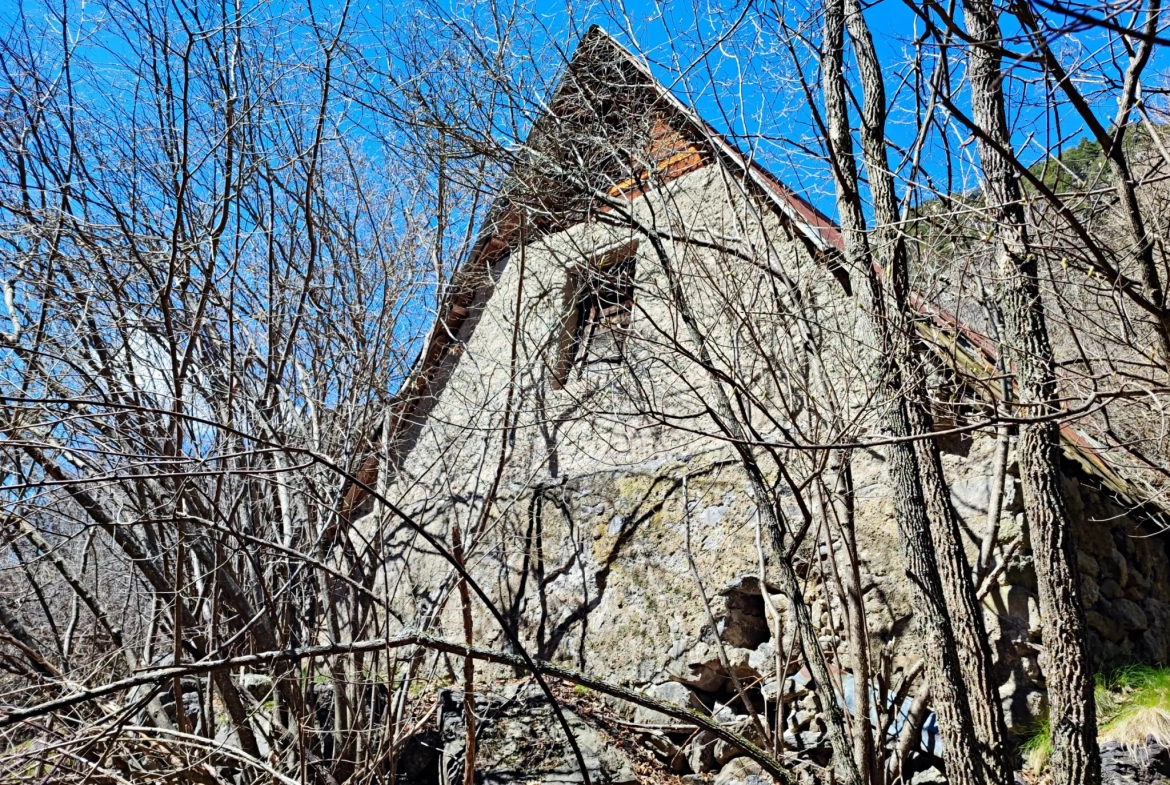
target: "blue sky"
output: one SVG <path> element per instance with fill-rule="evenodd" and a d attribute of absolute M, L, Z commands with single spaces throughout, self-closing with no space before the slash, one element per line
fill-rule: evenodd
<path fill-rule="evenodd" d="M 349 18 L 353 60 L 338 87 L 336 134 L 367 157 L 370 171 L 400 156 L 425 186 L 434 174 L 418 163 L 384 105 L 394 104 L 402 82 L 417 81 L 424 58 L 412 60 L 396 49 L 414 32 L 423 37 L 415 43 L 441 51 L 444 39 L 462 36 L 492 52 L 500 25 L 492 10 L 507 15 L 516 8 L 519 19 L 501 56 L 519 112 L 500 111 L 482 130 L 507 147 L 520 142 L 582 34 L 595 22 L 649 61 L 652 71 L 682 99 L 743 148 L 751 148 L 775 174 L 833 216 L 832 182 L 817 155 L 817 140 L 809 108 L 775 24 L 766 18 L 778 5 L 762 0 L 755 5 L 707 0 L 658 4 L 647 0 L 593 0 L 566 4 L 563 0 L 524 0 L 525 6 L 493 4 L 479 0 L 416 0 L 393 5 L 371 2 L 353 4 Z M 886 67 L 887 88 L 895 107 L 888 130 L 895 164 L 917 128 L 913 114 L 914 84 L 902 85 L 920 23 L 902 0 L 880 0 L 865 12 Z M 118 61 L 132 49 L 119 40 L 123 28 L 91 22 L 88 29 L 101 31 L 82 45 L 93 77 L 78 95 L 106 114 L 110 153 L 145 137 L 127 126 L 133 116 L 117 110 L 118 101 L 130 101 L 137 88 L 134 75 Z M 1014 79 L 1018 144 L 1027 160 L 1041 160 L 1059 135 L 1072 145 L 1083 135 L 1080 123 L 1063 110 L 1057 115 L 1046 111 L 1042 85 Z M 264 18 L 279 31 L 262 42 L 277 57 L 299 46 L 314 47 L 306 6 L 292 2 L 246 2 L 244 15 L 254 21 Z M 939 181 L 948 169 L 959 173 L 944 189 L 965 190 L 979 185 L 968 133 L 952 129 L 951 148 L 930 147 L 925 163 Z M 477 74 L 452 73 L 445 62 L 434 62 L 427 94 L 471 105 L 484 84 Z M 53 49 L 52 18 L 43 11 L 57 0 L 0 0 L 0 28 L 26 8 L 32 37 L 43 33 L 46 48 Z M 1107 60 L 1109 37 L 1099 32 L 1080 32 L 1053 40 L 1068 59 Z M 814 15 L 818 0 L 790 0 L 784 19 L 806 34 L 813 47 L 820 35 Z M 404 313 L 400 338 L 412 345 L 429 323 L 433 301 Z M 342 0 L 318 0 L 313 10 L 325 29 L 340 16 Z M 1116 94 L 1106 85 L 1083 82 L 1107 118 Z M 75 21 L 84 12 L 92 21 L 102 17 L 102 2 L 67 2 Z M 212 13 L 211 7 L 151 2 L 173 14 Z M 312 64 L 304 69 L 290 68 L 282 84 L 312 83 Z M 199 108 L 207 129 L 216 129 L 220 111 L 210 100 Z M 1160 53 L 1148 71 L 1159 82 L 1167 59 Z M 218 172 L 207 166 L 207 194 L 215 197 Z M 435 220 L 425 202 L 414 207 L 424 223 Z M 289 104 L 310 100 L 290 87 Z M 449 234 L 453 247 L 463 239 L 461 226 Z M 804 77 L 816 80 L 816 74 L 805 60 Z M 401 182 L 388 177 L 387 194 Z M 369 106 L 351 98 L 357 95 L 371 100 Z M 466 221 L 468 210 L 453 215 Z M 958 103 L 966 104 L 959 85 Z"/>
<path fill-rule="evenodd" d="M 767 30 L 759 30 L 753 18 L 778 6 L 772 3 L 670 2 L 581 3 L 569 8 L 558 0 L 538 0 L 536 8 L 562 52 L 594 21 L 647 59 L 656 75 L 721 131 L 727 132 L 742 146 L 751 146 L 772 170 L 832 215 L 831 189 L 823 168 L 812 162 L 801 146 L 816 144 L 807 103 L 792 77 L 790 61 Z M 886 89 L 894 105 L 887 133 L 894 146 L 906 147 L 914 137 L 917 123 L 907 113 L 912 107 L 913 85 L 900 85 L 913 51 L 913 39 L 924 30 L 922 22 L 902 0 L 880 0 L 867 8 L 866 16 L 886 68 Z M 1006 63 L 1014 78 L 1009 81 L 1009 108 L 1022 158 L 1037 162 L 1061 145 L 1074 146 L 1085 133 L 1080 121 L 1062 101 L 1055 112 L 1048 111 L 1044 85 L 1029 66 Z M 1116 38 L 1101 31 L 1082 31 L 1051 37 L 1052 45 L 1066 61 L 1091 64 L 1078 77 L 1078 83 L 1108 126 L 1114 112 L 1116 91 L 1100 81 L 1101 75 L 1119 82 L 1122 70 L 1109 64 L 1110 47 L 1117 52 Z M 925 163 L 942 173 L 948 166 L 964 175 L 951 183 L 956 191 L 978 186 L 978 168 L 962 135 L 952 131 L 952 149 L 944 155 L 937 145 Z M 788 4 L 785 17 L 797 27 L 819 4 L 811 0 L 806 6 Z M 1149 81 L 1162 84 L 1168 61 L 1158 50 L 1147 71 Z M 1022 52 L 1023 43 L 1010 40 L 1019 30 L 1006 16 L 1002 22 L 1010 47 Z M 711 45 L 719 34 L 734 29 L 733 41 L 718 47 Z M 959 105 L 966 105 L 961 79 L 957 85 Z M 806 30 L 814 43 L 818 32 L 815 22 Z M 961 74 L 961 59 L 956 52 L 957 72 Z M 1050 17 L 1055 25 L 1065 21 Z"/>

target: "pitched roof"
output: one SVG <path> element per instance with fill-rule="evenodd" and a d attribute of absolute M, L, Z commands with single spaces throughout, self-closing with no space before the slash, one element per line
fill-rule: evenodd
<path fill-rule="evenodd" d="M 510 176 L 489 209 L 483 227 L 466 261 L 447 284 L 438 316 L 413 369 L 391 403 L 393 414 L 389 443 L 397 445 L 395 461 L 403 460 L 443 388 L 476 324 L 476 315 L 492 294 L 486 271 L 501 262 L 521 238 L 524 228 L 512 205 L 518 180 Z M 646 65 L 596 24 L 582 38 L 549 103 L 550 109 L 535 123 L 525 147 L 539 146 L 555 122 L 558 107 L 573 90 L 579 69 L 595 68 L 598 62 L 621 66 L 626 74 L 635 73 L 640 84 L 623 83 L 622 88 L 648 90 L 657 106 L 669 108 L 672 122 L 685 127 L 692 139 L 704 144 L 703 156 L 717 159 L 744 178 L 804 240 L 806 245 L 829 263 L 848 293 L 849 280 L 836 261 L 844 243 L 835 223 L 754 159 L 750 158 L 670 92 L 651 74 Z M 915 292 L 910 303 L 924 319 L 917 324 L 937 353 L 961 374 L 984 379 L 997 375 L 997 343 L 961 321 L 957 316 Z M 1160 506 L 1154 505 L 1104 457 L 1103 448 L 1071 423 L 1061 424 L 1063 452 L 1131 505 L 1144 508 L 1158 518 L 1167 518 Z M 342 521 L 350 520 L 367 495 L 356 485 L 347 491 L 341 513 Z M 676 156 L 666 159 L 665 179 L 672 179 L 694 169 L 694 161 Z M 357 478 L 371 486 L 378 475 L 379 458 L 373 453 L 363 463 Z M 642 191 L 625 191 L 627 198 L 642 196 Z M 371 445 L 382 439 L 380 432 L 371 438 Z M 545 232 L 562 227 L 549 224 Z"/>

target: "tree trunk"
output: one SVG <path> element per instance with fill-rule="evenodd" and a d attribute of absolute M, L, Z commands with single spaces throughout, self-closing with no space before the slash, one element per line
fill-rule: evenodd
<path fill-rule="evenodd" d="M 848 632 L 849 652 L 854 678 L 853 732 L 855 755 L 863 783 L 882 785 L 884 778 L 875 750 L 875 732 L 870 719 L 873 691 L 867 621 L 853 513 L 853 485 L 850 453 L 835 450 L 829 458 L 824 492 L 821 496 L 822 517 L 827 521 L 826 540 L 840 581 Z M 831 533 L 834 528 L 838 531 L 841 547 L 839 557 L 832 547 Z"/>
<path fill-rule="evenodd" d="M 821 61 L 826 120 L 845 254 L 853 269 L 865 278 L 880 359 L 876 373 L 879 395 L 888 402 L 883 422 L 885 432 L 900 441 L 889 446 L 888 469 L 906 572 L 912 589 L 916 623 L 921 633 L 929 676 L 936 702 L 935 708 L 945 740 L 944 753 L 949 780 L 956 785 L 975 785 L 982 781 L 983 766 L 972 721 L 966 685 L 935 554 L 915 446 L 907 439 L 914 434 L 900 361 L 910 355 L 909 335 L 900 328 L 897 310 L 890 312 L 878 266 L 883 261 L 895 262 L 896 239 L 891 224 L 876 236 L 878 259 L 871 247 L 858 189 L 859 181 L 848 118 L 843 68 L 845 12 L 844 0 L 826 0 L 824 7 L 825 26 Z M 865 69 L 866 107 L 877 106 L 884 117 L 884 103 L 879 76 Z M 874 177 L 889 171 L 881 166 L 870 172 L 870 186 L 874 189 Z M 892 198 L 892 182 L 886 181 L 877 188 L 888 187 Z"/>
<path fill-rule="evenodd" d="M 1044 643 L 1047 651 L 1053 774 L 1054 785 L 1098 785 L 1100 773 L 1091 663 L 1086 648 L 1084 614 L 1079 598 L 1079 578 L 1071 527 L 1061 487 L 1058 424 L 1051 420 L 1022 426 L 1018 446 L 1025 509 L 1035 559 Z M 995 255 L 1003 281 L 1003 302 L 1006 338 L 1019 386 L 1020 403 L 1024 416 L 1039 417 L 1059 413 L 1054 361 L 1040 295 L 1036 260 L 1029 247 L 1021 189 L 1005 155 L 1011 144 L 1005 113 L 999 48 L 1000 32 L 995 10 L 987 0 L 964 0 L 963 8 L 968 32 L 980 44 L 970 47 L 968 75 L 974 123 L 983 130 L 978 145 L 991 221 L 997 228 Z"/>
<path fill-rule="evenodd" d="M 1008 751 L 1006 727 L 991 671 L 992 657 L 984 619 L 962 543 L 962 535 L 950 499 L 937 442 L 930 438 L 915 442 L 919 476 L 946 605 L 950 613 L 961 671 L 968 691 L 970 714 L 981 749 L 982 761 L 988 782 L 1009 785 L 1013 780 Z M 922 435 L 933 433 L 932 417 L 926 405 L 925 379 L 912 370 L 921 367 L 919 356 L 925 349 L 916 338 L 910 311 L 907 249 L 899 224 L 898 206 L 886 149 L 886 101 L 883 76 L 870 33 L 857 0 L 844 0 L 844 13 L 861 80 L 864 98 L 861 138 L 876 224 L 875 232 L 879 267 L 888 271 L 888 287 L 891 347 L 902 373 L 911 433 Z"/>

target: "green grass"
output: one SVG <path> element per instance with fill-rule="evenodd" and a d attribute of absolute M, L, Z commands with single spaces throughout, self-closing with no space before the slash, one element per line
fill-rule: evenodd
<path fill-rule="evenodd" d="M 1102 741 L 1116 741 L 1130 747 L 1143 744 L 1151 734 L 1160 745 L 1170 745 L 1170 669 L 1136 665 L 1119 669 L 1110 675 L 1105 684 L 1107 696 L 1111 703 L 1098 700 L 1098 714 L 1099 736 Z"/>
<path fill-rule="evenodd" d="M 1144 744 L 1151 734 L 1159 744 L 1170 745 L 1170 667 L 1159 668 L 1145 665 L 1131 665 L 1118 668 L 1097 676 L 1095 694 L 1099 740 L 1103 743 L 1115 741 L 1131 748 Z M 1021 747 L 1025 767 L 1034 771 L 1043 771 L 1052 753 L 1051 732 L 1048 717 L 1040 719 L 1028 735 Z"/>
<path fill-rule="evenodd" d="M 1051 731 L 1048 717 L 1045 715 L 1037 721 L 1036 725 L 1030 731 L 1021 747 L 1024 768 L 1038 772 L 1043 770 L 1051 757 L 1052 750 Z"/>

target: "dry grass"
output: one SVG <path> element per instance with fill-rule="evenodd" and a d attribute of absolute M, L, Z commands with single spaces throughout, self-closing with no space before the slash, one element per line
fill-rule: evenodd
<path fill-rule="evenodd" d="M 1124 667 L 1098 677 L 1095 699 L 1097 711 L 1099 740 L 1102 744 L 1116 742 L 1133 751 L 1145 745 L 1150 736 L 1160 745 L 1170 746 L 1170 669 L 1136 665 Z M 1050 729 L 1047 718 L 1043 718 L 1021 748 L 1025 770 L 1038 773 L 1045 769 L 1052 752 Z"/>
<path fill-rule="evenodd" d="M 1098 702 L 1099 724 L 1099 737 L 1102 742 L 1115 741 L 1131 749 L 1144 745 L 1151 735 L 1159 745 L 1170 746 L 1170 668 L 1154 668 L 1146 666 L 1133 666 L 1115 672 L 1107 684 L 1106 699 L 1113 702 L 1103 705 L 1099 696 Z"/>

